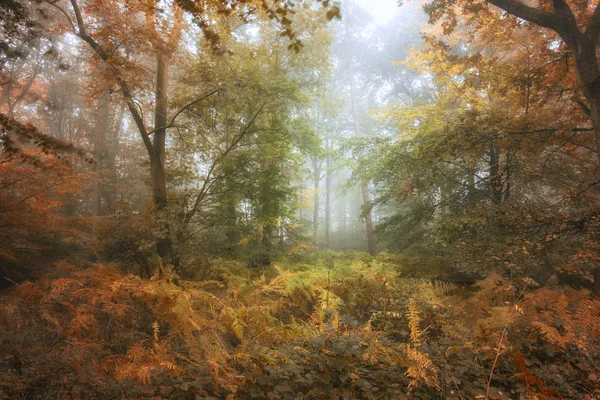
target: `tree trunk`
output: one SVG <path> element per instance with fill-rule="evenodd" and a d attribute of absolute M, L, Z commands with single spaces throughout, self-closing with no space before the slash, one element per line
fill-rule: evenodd
<path fill-rule="evenodd" d="M 373 226 L 371 210 L 371 203 L 368 190 L 368 182 L 365 180 L 361 180 L 361 188 L 363 204 L 363 211 L 365 219 L 368 247 L 369 252 L 372 256 L 376 254 L 376 246 L 373 231 Z M 355 137 L 360 137 L 360 124 L 358 116 L 357 101 L 354 72 L 353 63 L 353 59 L 350 60 L 350 77 L 351 99 L 351 105 L 354 124 L 354 133 Z"/>
<path fill-rule="evenodd" d="M 596 50 L 596 42 L 591 41 L 585 36 L 580 36 L 577 41 L 574 48 L 567 42 L 574 55 L 576 73 L 579 85 L 590 106 L 590 115 L 595 137 L 595 147 L 597 159 L 597 174 L 600 174 L 600 70 L 598 66 L 598 62 Z M 594 291 L 596 295 L 600 296 L 600 267 L 596 267 L 594 271 Z"/>
<path fill-rule="evenodd" d="M 476 181 L 475 172 L 470 172 L 469 170 L 467 177 L 467 183 L 468 187 L 467 189 L 465 209 L 467 211 L 474 207 L 476 203 Z"/>
<path fill-rule="evenodd" d="M 103 215 L 102 203 L 102 199 L 105 188 L 104 182 L 105 178 L 105 161 L 107 153 L 107 136 L 110 131 L 109 112 L 109 95 L 106 93 L 100 96 L 97 106 L 96 120 L 94 136 L 94 143 L 95 163 L 94 165 L 95 179 L 93 190 L 93 215 L 98 216 Z"/>
<path fill-rule="evenodd" d="M 167 218 L 164 214 L 167 203 L 166 176 L 165 171 L 165 149 L 168 102 L 168 78 L 169 56 L 159 53 L 157 57 L 156 93 L 155 116 L 155 130 L 153 140 L 153 146 L 154 154 L 149 154 L 150 158 L 153 198 L 156 213 L 157 213 L 157 222 L 159 226 L 160 236 L 157 240 L 157 249 L 159 256 L 169 263 L 173 262 L 172 246 Z"/>
<path fill-rule="evenodd" d="M 335 250 L 342 250 L 342 243 L 346 243 L 346 226 L 347 228 L 346 217 L 347 195 L 345 190 L 338 199 L 339 213 L 339 224 L 337 228 L 337 232 L 334 236 Z"/>
<path fill-rule="evenodd" d="M 368 248 L 371 255 L 377 255 L 375 239 L 373 231 L 373 226 L 372 215 L 371 204 L 368 191 L 368 186 L 366 181 L 363 181 L 361 184 L 362 197 L 363 201 L 365 216 L 365 220 L 367 235 Z"/>
<path fill-rule="evenodd" d="M 360 124 L 358 114 L 358 109 L 355 79 L 353 45 L 353 35 L 352 16 L 347 18 L 346 29 L 349 51 L 350 84 L 351 98 L 351 104 L 354 126 L 354 134 L 356 138 L 360 137 Z M 376 255 L 376 249 L 375 240 L 373 232 L 373 225 L 371 211 L 371 203 L 368 190 L 368 182 L 365 180 L 361 180 L 361 188 L 363 204 L 363 212 L 365 217 L 366 233 L 367 234 L 368 250 L 371 255 Z M 352 5 L 349 14 L 353 11 L 354 4 L 348 1 L 348 6 Z"/>
<path fill-rule="evenodd" d="M 493 145 L 490 145 L 488 155 L 489 153 L 489 176 L 492 202 L 495 204 L 500 204 L 502 201 L 502 195 L 503 189 L 502 178 L 500 170 L 500 151 L 496 149 Z"/>
<path fill-rule="evenodd" d="M 318 234 L 319 212 L 319 187 L 321 175 L 321 163 L 316 157 L 312 157 L 313 175 L 313 191 L 314 189 L 313 198 L 313 238 L 316 245 L 318 242 Z"/>
<path fill-rule="evenodd" d="M 121 103 L 118 111 L 112 119 L 113 124 L 111 128 L 109 140 L 107 147 L 107 152 L 104 161 L 105 178 L 104 179 L 104 194 L 107 205 L 107 213 L 112 214 L 116 213 L 117 201 L 117 191 L 118 177 L 116 161 L 117 155 L 119 148 L 120 135 L 122 127 L 122 123 L 125 112 L 125 104 Z"/>
<path fill-rule="evenodd" d="M 236 192 L 236 187 L 232 180 L 228 179 L 225 182 L 225 189 L 228 194 L 226 196 L 224 200 L 225 212 L 225 228 L 226 242 L 225 249 L 228 256 L 237 256 L 238 244 L 240 240 L 240 230 L 237 223 L 238 219 L 238 212 L 237 207 L 239 200 L 235 194 Z M 233 174 L 233 170 L 234 166 L 230 165 L 227 165 L 223 173 L 228 176 Z"/>
<path fill-rule="evenodd" d="M 325 193 L 325 205 L 324 228 L 324 235 L 325 247 L 328 248 L 330 247 L 330 233 L 331 195 L 331 173 L 330 169 L 331 159 L 329 153 L 329 145 L 328 148 L 328 152 L 326 160 Z"/>
<path fill-rule="evenodd" d="M 510 198 L 511 186 L 511 153 L 510 149 L 509 149 L 506 154 L 506 165 L 504 169 L 504 184 L 505 188 L 504 189 L 503 202 L 508 202 L 509 198 Z"/>

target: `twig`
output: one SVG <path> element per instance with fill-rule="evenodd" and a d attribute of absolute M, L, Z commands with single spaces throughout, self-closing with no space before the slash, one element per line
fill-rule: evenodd
<path fill-rule="evenodd" d="M 175 121 L 178 116 L 187 109 L 196 104 L 204 100 L 212 95 L 216 93 L 221 89 L 217 88 L 204 96 L 193 101 L 189 103 L 179 110 L 174 116 L 171 120 L 170 123 L 164 126 L 156 128 L 146 134 L 151 135 L 154 133 L 159 130 L 166 129 L 173 127 Z"/>
<path fill-rule="evenodd" d="M 502 334 L 500 340 L 496 349 L 496 354 L 490 373 L 487 383 L 486 392 L 486 399 L 490 399 L 489 398 L 490 387 L 494 372 L 497 362 L 502 352 L 501 347 L 506 334 L 507 334 L 507 327 L 506 325 L 503 329 Z"/>
<path fill-rule="evenodd" d="M 193 216 L 196 212 L 204 196 L 211 187 L 214 182 L 214 179 L 211 183 L 211 176 L 218 163 L 224 159 L 230 151 L 232 151 L 243 138 L 247 134 L 260 113 L 261 113 L 266 104 L 265 101 L 246 126 L 234 139 L 228 148 L 216 158 L 210 167 L 201 189 L 195 200 L 193 207 L 184 219 L 185 223 L 189 223 Z"/>

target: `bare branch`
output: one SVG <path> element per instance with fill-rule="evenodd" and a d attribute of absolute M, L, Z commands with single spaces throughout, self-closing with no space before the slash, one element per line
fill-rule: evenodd
<path fill-rule="evenodd" d="M 15 184 L 23 180 L 38 174 L 38 172 L 35 172 L 28 175 L 23 175 L 20 177 L 0 187 L 0 190 L 2 190 Z"/>
<path fill-rule="evenodd" d="M 538 129 L 523 131 L 511 131 L 507 132 L 508 134 L 513 135 L 521 135 L 541 133 L 552 133 L 556 132 L 560 130 L 559 128 L 547 128 L 545 129 Z M 594 128 L 590 127 L 574 127 L 570 129 L 567 131 L 576 132 L 590 132 L 594 130 Z"/>
<path fill-rule="evenodd" d="M 147 130 L 142 117 L 136 108 L 132 95 L 126 83 L 121 77 L 118 70 L 108 62 L 109 58 L 107 52 L 87 33 L 81 12 L 77 2 L 77 0 L 71 0 L 71 1 L 76 17 L 78 29 L 77 35 L 83 40 L 88 43 L 95 52 L 109 67 L 112 71 L 122 91 L 124 99 L 141 136 L 150 158 L 158 157 L 156 152 L 149 137 Z"/>
<path fill-rule="evenodd" d="M 31 76 L 28 80 L 26 84 L 22 86 L 21 90 L 19 94 L 15 99 L 9 106 L 12 115 L 12 110 L 16 109 L 17 104 L 23 100 L 31 88 L 37 77 L 41 71 L 43 65 L 38 61 L 35 66 Z"/>
<path fill-rule="evenodd" d="M 560 29 L 560 20 L 555 14 L 532 7 L 526 5 L 516 0 L 486 0 L 490 3 L 517 17 L 532 23 L 557 31 Z"/>
<path fill-rule="evenodd" d="M 215 89 L 204 96 L 193 101 L 189 103 L 180 109 L 174 116 L 171 120 L 170 123 L 162 127 L 158 127 L 147 133 L 148 135 L 152 135 L 154 133 L 159 130 L 166 129 L 173 127 L 176 119 L 180 114 L 189 108 L 198 103 L 206 99 L 221 90 L 219 89 Z"/>
<path fill-rule="evenodd" d="M 80 9 L 76 0 L 71 0 L 71 3 L 75 13 L 78 27 L 78 35 L 86 35 L 87 37 L 87 33 L 85 27 Z"/>
<path fill-rule="evenodd" d="M 76 30 L 75 26 L 72 20 L 66 11 L 61 7 L 52 1 L 48 1 L 48 5 L 49 4 L 60 11 L 66 18 L 75 33 L 77 33 Z"/>
<path fill-rule="evenodd" d="M 585 33 L 591 41 L 595 44 L 597 43 L 600 36 L 600 1 L 596 6 L 594 12 L 586 29 Z"/>
<path fill-rule="evenodd" d="M 563 0 L 552 0 L 553 7 L 556 15 L 558 15 L 562 19 L 568 21 L 568 24 L 576 26 L 577 22 L 575 16 L 572 11 L 568 4 Z"/>
<path fill-rule="evenodd" d="M 262 111 L 266 104 L 265 101 L 246 126 L 233 140 L 226 150 L 217 157 L 213 162 L 210 167 L 201 189 L 195 200 L 193 207 L 184 219 L 185 223 L 189 223 L 189 222 L 195 214 L 201 202 L 205 195 L 212 186 L 215 180 L 211 180 L 212 173 L 220 161 L 224 159 L 237 145 L 250 130 L 256 119 Z"/>

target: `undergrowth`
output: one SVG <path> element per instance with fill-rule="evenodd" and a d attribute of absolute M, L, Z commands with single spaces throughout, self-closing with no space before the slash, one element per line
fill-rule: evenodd
<path fill-rule="evenodd" d="M 43 399 L 192 399 L 196 398 L 259 399 L 420 399 L 438 398 L 546 399 L 555 398 L 591 399 L 600 397 L 600 302 L 586 291 L 557 286 L 540 288 L 531 278 L 512 280 L 493 274 L 469 289 L 443 281 L 408 276 L 401 257 L 383 254 L 375 258 L 361 253 L 318 252 L 283 260 L 267 269 L 250 270 L 243 263 L 214 259 L 198 281 L 182 281 L 169 267 L 161 268 L 150 280 L 120 273 L 116 266 L 98 264 L 82 271 L 66 263 L 56 265 L 56 273 L 35 283 L 23 282 L 0 300 L 0 398 Z"/>

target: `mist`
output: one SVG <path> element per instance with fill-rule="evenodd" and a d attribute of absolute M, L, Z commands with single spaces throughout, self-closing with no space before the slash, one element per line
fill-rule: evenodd
<path fill-rule="evenodd" d="M 342 0 L 194 1 L 180 0 L 5 0 L 0 5 L 0 399 L 18 399 L 529 399 L 600 398 L 600 240 L 599 197 L 600 101 L 599 70 L 600 8 L 592 1 L 521 2 L 517 0 Z"/>

